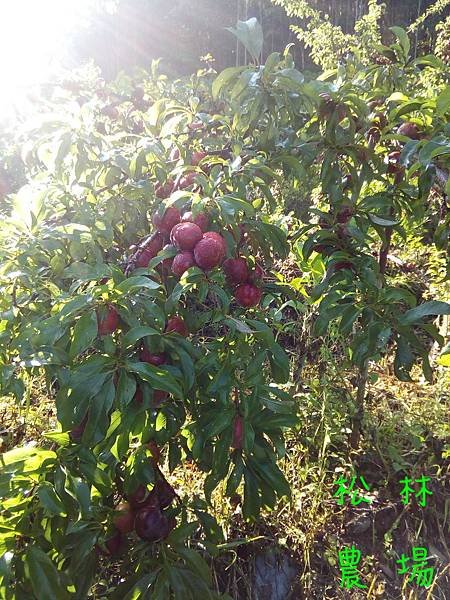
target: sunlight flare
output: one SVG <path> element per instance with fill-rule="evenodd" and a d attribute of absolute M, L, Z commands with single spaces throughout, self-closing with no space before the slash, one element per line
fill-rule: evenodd
<path fill-rule="evenodd" d="M 30 87 L 46 80 L 67 55 L 70 40 L 82 26 L 95 3 L 95 0 L 42 0 L 38 2 L 27 0 L 16 0 L 15 2 L 3 1 L 0 6 L 0 71 L 1 83 L 0 106 L 2 110 L 11 109 L 14 104 L 21 101 Z"/>

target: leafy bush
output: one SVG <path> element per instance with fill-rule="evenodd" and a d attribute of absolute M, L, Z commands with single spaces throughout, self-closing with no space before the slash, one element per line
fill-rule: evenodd
<path fill-rule="evenodd" d="M 317 308 L 313 334 L 319 338 L 332 326 L 348 339 L 343 368 L 356 368 L 358 410 L 353 429 L 357 444 L 369 364 L 392 352 L 397 376 L 405 381 L 419 356 L 426 376 L 432 378 L 427 339 L 444 342 L 429 317 L 450 313 L 449 304 L 434 300 L 421 303 L 409 290 L 390 281 L 388 264 L 393 238 L 402 239 L 407 228 L 428 226 L 429 239 L 445 252 L 449 214 L 428 200 L 433 185 L 448 185 L 450 88 L 437 81 L 431 95 L 415 85 L 424 71 L 432 70 L 445 79 L 445 64 L 434 55 L 411 60 L 408 34 L 395 27 L 396 43 L 382 47 L 374 62 L 361 63 L 354 57 L 334 71 L 309 81 L 296 69 L 288 50 L 270 55 L 264 65 L 258 63 L 263 35 L 253 19 L 234 30 L 254 59 L 253 65 L 227 69 L 216 76 L 206 70 L 186 81 L 169 82 L 154 70 L 105 85 L 93 70 L 60 84 L 38 108 L 38 123 L 17 135 L 11 151 L 18 158 L 27 183 L 3 199 L 0 346 L 1 392 L 22 402 L 29 376 L 44 376 L 57 408 L 58 426 L 41 445 L 14 449 L 2 456 L 0 538 L 2 553 L 0 584 L 4 598 L 87 598 L 100 563 L 115 561 L 120 572 L 110 591 L 113 598 L 174 598 L 215 597 L 205 554 L 215 555 L 228 545 L 210 507 L 213 492 L 220 485 L 233 500 L 241 492 L 243 518 L 252 521 L 291 491 L 276 461 L 285 455 L 283 432 L 299 423 L 289 391 L 290 359 L 276 337 L 284 310 L 301 310 L 299 299 Z M 170 472 L 193 464 L 205 474 L 204 498 L 181 496 L 169 485 Z M 302 223 L 283 213 L 282 185 L 287 181 L 295 190 L 311 190 L 316 197 Z M 280 265 L 289 256 L 301 268 L 304 278 L 284 279 Z"/>

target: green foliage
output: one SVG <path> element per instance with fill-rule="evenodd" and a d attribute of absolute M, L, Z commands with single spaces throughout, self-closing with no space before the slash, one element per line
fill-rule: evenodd
<path fill-rule="evenodd" d="M 450 4 L 450 0 L 435 0 L 435 2 L 423 13 L 412 23 L 408 29 L 409 32 L 415 32 L 419 28 L 432 16 L 441 14 Z"/>
<path fill-rule="evenodd" d="M 263 44 L 263 33 L 261 25 L 256 18 L 252 18 L 244 22 L 239 20 L 236 29 L 230 28 L 229 29 L 247 49 L 256 62 L 260 56 Z"/>
<path fill-rule="evenodd" d="M 275 4 L 284 8 L 288 16 L 306 20 L 306 26 L 291 25 L 291 29 L 310 51 L 312 60 L 324 70 L 333 69 L 337 60 L 343 59 L 348 52 L 355 52 L 363 63 L 367 63 L 370 56 L 381 43 L 381 35 L 379 27 L 379 23 L 384 11 L 384 5 L 375 0 L 370 0 L 368 6 L 368 12 L 355 22 L 354 34 L 346 34 L 340 26 L 335 25 L 330 21 L 329 16 L 312 7 L 308 0 L 272 0 Z"/>
<path fill-rule="evenodd" d="M 443 253 L 449 246 L 444 234 L 450 218 L 429 201 L 430 191 L 449 164 L 450 147 L 448 87 L 444 87 L 445 64 L 433 55 L 413 61 L 406 31 L 392 27 L 395 40 L 391 46 L 380 46 L 375 27 L 379 6 L 372 2 L 369 16 L 358 31 L 378 47 L 376 60 L 369 63 L 365 54 L 356 52 L 333 71 L 310 80 L 297 70 L 289 50 L 272 54 L 260 65 L 260 30 L 254 22 L 239 23 L 235 33 L 254 57 L 254 65 L 228 69 L 216 76 L 204 70 L 188 80 L 171 82 L 159 75 L 156 62 L 150 74 L 121 78 L 105 87 L 94 70 L 60 86 L 37 109 L 38 124 L 26 133 L 27 144 L 17 138 L 26 184 L 7 195 L 2 205 L 0 331 L 1 392 L 22 401 L 27 375 L 44 376 L 55 399 L 59 428 L 47 434 L 52 450 L 26 447 L 2 454 L 0 536 L 1 553 L 0 588 L 5 598 L 86 598 L 101 561 L 117 561 L 121 580 L 111 598 L 195 598 L 215 598 L 204 549 L 216 555 L 224 543 L 224 534 L 212 515 L 213 493 L 220 485 L 228 497 L 243 493 L 242 514 L 250 522 L 290 495 L 289 485 L 277 463 L 285 454 L 284 432 L 299 423 L 290 394 L 290 360 L 279 338 L 290 310 L 298 318 L 307 305 L 314 314 L 313 337 L 319 339 L 333 330 L 347 342 L 343 367 L 363 371 L 387 353 L 393 358 L 397 377 L 409 381 L 412 367 L 420 359 L 426 377 L 432 379 L 428 341 L 444 342 L 430 316 L 450 314 L 449 305 L 439 300 L 424 301 L 391 277 L 387 263 L 393 240 L 404 240 L 409 228 L 421 228 Z M 220 269 L 189 268 L 178 280 L 165 270 L 164 262 L 174 251 L 155 252 L 146 266 L 137 266 L 136 259 L 147 245 L 154 215 L 170 207 L 208 213 L 212 229 L 223 234 L 229 256 L 244 255 L 249 266 L 265 265 L 262 306 L 246 310 L 235 303 L 234 293 Z M 113 515 L 119 501 L 132 499 L 139 488 L 151 492 L 169 473 L 193 463 L 206 475 L 203 499 L 186 494 L 163 508 L 174 527 L 156 543 L 128 534 L 129 551 L 117 556 L 109 544 L 117 533 Z M 288 181 L 292 189 L 316 191 L 300 222 L 283 215 L 282 185 Z M 437 71 L 436 89 L 426 90 L 416 84 L 424 70 Z M 289 257 L 303 273 L 298 278 L 283 277 L 281 263 Z M 166 330 L 172 316 L 183 317 L 188 335 Z M 301 2 L 296 7 L 321 28 L 324 24 L 317 13 Z M 160 365 L 142 361 L 142 350 L 168 357 Z M 111 312 L 113 327 L 101 329 Z"/>

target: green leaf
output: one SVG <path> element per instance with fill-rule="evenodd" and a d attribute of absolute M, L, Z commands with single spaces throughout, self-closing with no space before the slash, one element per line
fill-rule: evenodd
<path fill-rule="evenodd" d="M 404 58 L 407 59 L 410 51 L 410 41 L 407 33 L 404 29 L 400 27 L 394 26 L 395 27 L 390 27 L 390 29 L 398 39 L 402 48 L 404 54 Z"/>
<path fill-rule="evenodd" d="M 55 431 L 50 431 L 48 432 L 43 432 L 43 437 L 50 440 L 63 447 L 70 445 L 70 437 L 68 432 L 64 433 Z"/>
<path fill-rule="evenodd" d="M 194 363 L 189 353 L 184 350 L 180 347 L 177 347 L 176 350 L 178 356 L 181 364 L 181 368 L 184 376 L 183 382 L 185 391 L 188 392 L 193 387 L 195 380 L 195 368 Z"/>
<path fill-rule="evenodd" d="M 394 361 L 394 370 L 396 377 L 402 381 L 411 381 L 411 378 L 409 374 L 414 363 L 415 358 L 407 341 L 402 335 L 398 340 L 397 345 L 396 353 Z"/>
<path fill-rule="evenodd" d="M 450 111 L 450 85 L 445 87 L 443 91 L 438 95 L 436 102 L 437 111 L 439 115 L 443 115 Z"/>
<path fill-rule="evenodd" d="M 244 65 L 240 67 L 230 67 L 223 70 L 218 76 L 215 80 L 212 85 L 212 94 L 214 99 L 217 99 L 218 96 L 223 87 L 232 79 L 242 72 L 246 68 Z"/>
<path fill-rule="evenodd" d="M 235 414 L 234 408 L 229 407 L 225 409 L 218 406 L 218 410 L 215 410 L 213 414 L 211 419 L 207 424 L 205 433 L 208 438 L 212 438 L 224 431 L 228 427 L 230 426 Z"/>
<path fill-rule="evenodd" d="M 142 288 L 153 291 L 160 288 L 160 284 L 147 277 L 143 276 L 133 276 L 121 282 L 117 287 L 116 290 L 124 294 L 128 294 L 132 292 Z"/>
<path fill-rule="evenodd" d="M 155 571 L 142 577 L 134 584 L 132 588 L 125 596 L 121 595 L 121 596 L 115 594 L 125 593 L 126 589 L 125 586 L 129 581 L 124 582 L 122 590 L 120 585 L 118 586 L 113 593 L 113 597 L 122 600 L 139 600 L 140 598 L 144 599 L 148 597 L 148 593 L 150 590 L 155 580 L 159 570 Z"/>
<path fill-rule="evenodd" d="M 201 557 L 199 553 L 189 548 L 184 547 L 178 549 L 178 553 L 186 562 L 191 568 L 195 572 L 209 585 L 212 583 L 211 573 L 208 565 L 205 560 Z"/>
<path fill-rule="evenodd" d="M 72 342 L 71 345 L 69 355 L 72 360 L 82 352 L 88 348 L 96 338 L 98 329 L 97 318 L 95 311 L 90 311 L 77 320 L 73 330 Z"/>
<path fill-rule="evenodd" d="M 233 329 L 235 329 L 241 333 L 249 334 L 253 333 L 253 330 L 244 322 L 233 317 L 230 317 L 226 319 L 225 318 L 224 323 L 231 327 Z"/>
<path fill-rule="evenodd" d="M 122 342 L 125 349 L 132 346 L 139 340 L 145 337 L 149 336 L 162 335 L 158 331 L 153 328 L 146 326 L 138 326 L 131 329 L 123 338 Z"/>
<path fill-rule="evenodd" d="M 71 147 L 72 143 L 72 132 L 69 131 L 62 134 L 61 138 L 58 141 L 59 145 L 56 154 L 54 162 L 56 169 L 59 169 L 64 159 L 67 155 Z"/>
<path fill-rule="evenodd" d="M 412 324 L 427 316 L 442 315 L 446 315 L 450 314 L 450 304 L 446 302 L 436 301 L 429 301 L 407 311 L 404 315 L 399 318 L 399 323 L 403 326 Z"/>
<path fill-rule="evenodd" d="M 290 487 L 282 472 L 274 462 L 261 462 L 250 458 L 249 462 L 255 471 L 276 491 L 277 495 L 281 497 L 283 496 L 290 497 L 291 493 Z"/>
<path fill-rule="evenodd" d="M 250 454 L 252 452 L 255 440 L 255 432 L 253 428 L 249 422 L 244 419 L 243 422 L 243 430 L 244 434 L 243 443 L 243 449 L 246 454 Z"/>
<path fill-rule="evenodd" d="M 248 364 L 245 375 L 245 379 L 247 387 L 251 387 L 261 380 L 263 373 L 263 366 L 267 356 L 266 349 L 255 354 L 251 360 Z"/>
<path fill-rule="evenodd" d="M 129 375 L 124 369 L 121 369 L 120 372 L 116 390 L 116 397 L 120 407 L 122 411 L 129 405 L 133 398 L 135 394 L 136 390 L 136 381 L 134 377 Z"/>
<path fill-rule="evenodd" d="M 289 252 L 289 246 L 286 234 L 281 228 L 273 224 L 260 221 L 254 231 L 255 235 L 258 237 L 258 241 L 264 246 L 270 245 L 273 249 L 274 254 L 281 258 L 285 258 Z"/>
<path fill-rule="evenodd" d="M 423 102 L 418 100 L 413 100 L 405 103 L 401 105 L 397 108 L 391 111 L 389 115 L 389 121 L 395 121 L 400 117 L 404 115 L 409 114 L 416 111 L 421 109 L 423 105 Z"/>
<path fill-rule="evenodd" d="M 296 69 L 292 68 L 283 69 L 277 73 L 277 79 L 284 83 L 288 83 L 288 88 L 292 91 L 298 91 L 302 89 L 301 86 L 304 82 L 304 76 L 301 72 Z"/>
<path fill-rule="evenodd" d="M 431 140 L 422 147 L 419 153 L 418 160 L 423 166 L 427 166 L 431 164 L 433 158 L 437 156 L 450 153 L 450 143 L 447 141 L 449 140 L 436 138 Z"/>
<path fill-rule="evenodd" d="M 229 195 L 219 197 L 218 202 L 222 210 L 231 216 L 234 216 L 237 212 L 242 211 L 246 216 L 253 217 L 255 214 L 255 210 L 251 204 L 240 198 Z"/>
<path fill-rule="evenodd" d="M 167 424 L 167 420 L 166 416 L 163 412 L 159 412 L 156 419 L 155 426 L 155 431 L 159 432 L 160 431 L 165 429 Z"/>
<path fill-rule="evenodd" d="M 269 352 L 269 358 L 271 366 L 272 375 L 276 383 L 284 383 L 288 381 L 290 373 L 290 364 L 288 356 L 279 344 L 275 343 L 270 346 Z"/>
<path fill-rule="evenodd" d="M 87 449 L 85 454 L 80 453 L 80 471 L 90 484 L 93 484 L 99 490 L 101 494 L 106 495 L 110 494 L 112 483 L 111 479 L 106 470 L 96 466 L 96 462 L 92 460 L 92 454 Z"/>
<path fill-rule="evenodd" d="M 450 341 L 442 350 L 440 356 L 450 356 Z"/>
<path fill-rule="evenodd" d="M 169 471 L 172 472 L 180 463 L 182 456 L 182 452 L 181 448 L 177 439 L 172 439 L 169 443 L 169 456 L 168 454 L 169 462 Z"/>
<path fill-rule="evenodd" d="M 121 181 L 122 177 L 122 174 L 121 169 L 115 166 L 111 166 L 106 172 L 104 178 L 104 185 L 111 187 L 115 185 Z"/>
<path fill-rule="evenodd" d="M 261 499 L 259 493 L 259 487 L 257 478 L 249 468 L 244 469 L 244 500 L 242 510 L 244 518 L 247 520 L 256 518 L 259 514 L 261 507 Z"/>
<path fill-rule="evenodd" d="M 445 64 L 439 58 L 432 54 L 422 56 L 414 60 L 413 63 L 415 65 L 420 65 L 427 66 L 440 69 L 445 68 Z"/>
<path fill-rule="evenodd" d="M 230 94 L 232 100 L 238 100 L 239 96 L 247 89 L 255 74 L 253 70 L 248 69 L 242 73 L 233 87 Z M 234 121 L 235 127 L 243 121 L 242 116 L 239 112 L 237 116 Z"/>
<path fill-rule="evenodd" d="M 270 431 L 277 430 L 281 427 L 291 427 L 298 423 L 298 418 L 295 414 L 284 414 L 280 413 L 276 414 L 271 414 L 266 410 L 259 413 L 253 420 L 253 426 L 263 431 Z"/>
<path fill-rule="evenodd" d="M 48 556 L 35 544 L 28 546 L 26 553 L 26 562 L 34 594 L 37 600 L 65 600 L 70 598 L 68 591 L 64 587 L 60 579 L 60 575 L 55 566 Z"/>
<path fill-rule="evenodd" d="M 449 351 L 445 352 L 442 352 L 440 356 L 438 357 L 437 362 L 437 363 L 441 365 L 441 366 L 450 367 L 450 355 Z M 450 348 L 450 345 L 448 345 L 447 348 Z"/>
<path fill-rule="evenodd" d="M 194 576 L 193 573 L 183 568 L 171 565 L 170 569 L 167 569 L 167 573 L 171 588 L 173 594 L 166 594 L 165 598 L 170 596 L 174 600 L 194 600 L 197 596 L 205 597 L 205 600 L 210 600 L 207 594 L 205 596 L 202 587 L 203 583 Z"/>
<path fill-rule="evenodd" d="M 266 77 L 272 73 L 277 65 L 280 63 L 280 53 L 278 52 L 272 52 L 267 58 L 264 67 L 263 71 L 264 73 L 264 77 Z"/>
<path fill-rule="evenodd" d="M 112 407 L 116 391 L 112 376 L 104 384 L 98 394 L 91 400 L 89 407 L 89 417 L 82 438 L 83 444 L 89 445 L 93 445 L 101 441 L 104 437 L 109 426 L 109 413 Z"/>
<path fill-rule="evenodd" d="M 229 497 L 233 495 L 236 491 L 242 479 L 244 471 L 244 464 L 241 455 L 237 454 L 235 461 L 235 464 L 227 480 L 226 489 L 226 495 Z"/>
<path fill-rule="evenodd" d="M 348 334 L 351 330 L 353 324 L 362 311 L 362 309 L 357 307 L 352 304 L 345 309 L 342 315 L 340 326 L 340 330 L 343 335 Z"/>
<path fill-rule="evenodd" d="M 88 295 L 83 295 L 74 298 L 63 305 L 59 313 L 60 317 L 70 317 L 84 309 L 91 304 L 92 304 L 93 300 L 92 296 Z"/>
<path fill-rule="evenodd" d="M 171 374 L 167 370 L 146 363 L 138 362 L 136 363 L 128 361 L 125 364 L 126 370 L 133 373 L 136 373 L 141 379 L 150 383 L 153 388 L 165 391 L 177 398 L 182 398 L 184 397 L 181 386 Z"/>
<path fill-rule="evenodd" d="M 43 507 L 45 508 L 47 513 L 53 516 L 54 515 L 66 516 L 66 511 L 64 506 L 61 500 L 56 493 L 52 485 L 48 482 L 42 482 L 39 486 L 37 493 L 40 501 Z"/>
<path fill-rule="evenodd" d="M 98 280 L 104 277 L 107 277 L 111 275 L 110 268 L 105 264 L 92 265 L 79 261 L 75 261 L 64 270 L 63 275 L 64 278 L 72 279 L 76 279 L 80 281 L 85 281 Z"/>
<path fill-rule="evenodd" d="M 369 213 L 368 216 L 370 220 L 371 221 L 375 224 L 384 227 L 392 227 L 398 224 L 399 222 L 400 221 L 380 217 L 372 213 Z"/>
<path fill-rule="evenodd" d="M 20 469 L 24 471 L 33 471 L 39 469 L 44 462 L 48 461 L 52 464 L 57 458 L 56 454 L 52 451 L 31 447 L 25 447 L 21 448 L 16 448 L 0 455 L 0 463 L 2 470 L 6 469 L 9 473 L 16 469 Z"/>
<path fill-rule="evenodd" d="M 286 414 L 295 418 L 295 402 L 291 400 L 291 397 L 283 391 L 272 386 L 266 390 L 272 392 L 276 391 L 279 394 L 283 394 L 282 399 L 271 398 L 263 396 L 260 396 L 259 399 L 264 406 L 274 413 L 281 414 Z"/>
<path fill-rule="evenodd" d="M 258 61 L 263 45 L 263 33 L 261 25 L 256 18 L 251 18 L 246 21 L 238 21 L 236 28 L 225 28 L 229 31 L 234 34 L 245 47 L 256 61 Z"/>

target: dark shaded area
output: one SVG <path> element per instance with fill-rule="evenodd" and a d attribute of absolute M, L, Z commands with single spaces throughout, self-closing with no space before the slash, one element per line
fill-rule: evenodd
<path fill-rule="evenodd" d="M 294 56 L 301 69 L 314 67 L 307 52 L 288 27 L 294 22 L 287 17 L 285 11 L 266 0 L 119 0 L 117 11 L 112 14 L 99 7 L 93 16 L 89 28 L 77 35 L 74 52 L 76 62 L 83 62 L 91 58 L 100 66 L 106 78 L 111 79 L 121 70 L 129 71 L 134 66 L 149 67 L 153 59 L 163 58 L 163 70 L 170 75 L 178 76 L 192 73 L 201 65 L 200 58 L 209 53 L 215 58 L 217 71 L 234 64 L 243 64 L 247 59 L 243 48 L 236 45 L 235 38 L 224 28 L 234 26 L 238 20 L 256 17 L 263 24 L 264 36 L 263 58 L 275 50 L 282 50 L 289 42 L 295 42 Z M 353 31 L 355 21 L 365 13 L 368 0 L 311 0 L 311 5 L 329 14 L 332 22 L 342 27 L 346 33 Z M 434 0 L 388 0 L 383 25 L 385 32 L 392 25 L 406 26 L 412 22 L 432 4 Z M 433 18 L 420 33 L 424 51 L 434 31 Z"/>

